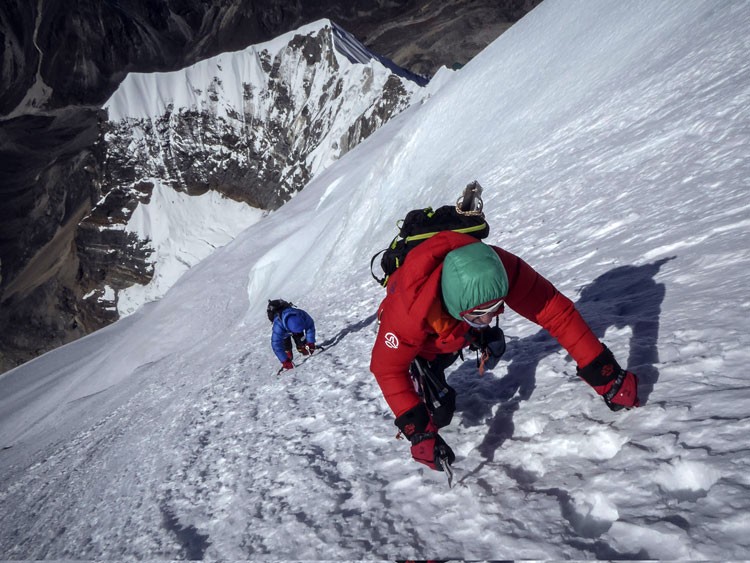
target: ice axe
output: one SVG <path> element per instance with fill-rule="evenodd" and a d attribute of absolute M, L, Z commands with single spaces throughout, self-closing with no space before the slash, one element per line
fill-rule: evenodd
<path fill-rule="evenodd" d="M 459 198 L 456 203 L 456 211 L 462 215 L 483 215 L 483 201 L 481 197 L 483 189 L 479 182 L 475 180 L 468 184 Z"/>
<path fill-rule="evenodd" d="M 452 488 L 454 473 L 448 457 L 447 452 L 442 445 L 437 447 L 435 453 L 435 457 L 436 463 L 441 470 L 445 472 L 448 482 L 449 488 Z"/>

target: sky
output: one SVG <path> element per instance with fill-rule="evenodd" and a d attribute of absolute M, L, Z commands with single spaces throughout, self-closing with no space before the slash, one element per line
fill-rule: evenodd
<path fill-rule="evenodd" d="M 546 0 L 423 101 L 414 105 L 316 177 L 285 206 L 255 223 L 185 273 L 166 295 L 113 325 L 0 376 L 0 557 L 10 559 L 231 559 L 235 560 L 556 559 L 748 559 L 750 555 L 750 389 L 746 367 L 750 358 L 750 301 L 746 280 L 750 255 L 750 35 L 750 3 L 738 1 L 642 2 L 637 9 L 620 1 Z M 452 489 L 443 475 L 413 462 L 368 367 L 376 331 L 375 312 L 384 292 L 369 274 L 370 257 L 392 240 L 398 220 L 411 208 L 450 204 L 474 178 L 483 184 L 491 242 L 519 255 L 569 296 L 619 361 L 640 376 L 641 408 L 613 413 L 577 375 L 571 359 L 539 327 L 507 310 L 500 322 L 508 337 L 507 354 L 494 370 L 479 376 L 472 357 L 449 370 L 448 381 L 458 392 L 456 417 L 441 434 L 457 455 Z M 281 375 L 271 348 L 265 301 L 281 296 L 312 314 L 323 351 Z"/>

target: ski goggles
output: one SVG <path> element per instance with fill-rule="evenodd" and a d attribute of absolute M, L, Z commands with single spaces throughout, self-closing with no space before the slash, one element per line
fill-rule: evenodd
<path fill-rule="evenodd" d="M 477 328 L 481 328 L 489 324 L 493 316 L 502 310 L 504 303 L 504 299 L 499 299 L 499 300 L 478 306 L 468 311 L 461 313 L 461 317 L 471 326 Z"/>

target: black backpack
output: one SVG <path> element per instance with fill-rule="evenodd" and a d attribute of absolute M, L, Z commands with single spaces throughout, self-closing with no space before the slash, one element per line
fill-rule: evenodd
<path fill-rule="evenodd" d="M 293 304 L 284 300 L 280 299 L 268 300 L 267 310 L 267 314 L 269 321 L 273 322 L 276 317 L 280 315 L 282 311 L 288 308 L 293 307 Z"/>
<path fill-rule="evenodd" d="M 430 238 L 439 232 L 448 230 L 468 234 L 480 240 L 488 237 L 489 227 L 482 212 L 481 187 L 476 180 L 467 186 L 462 196 L 455 205 L 445 205 L 434 211 L 431 207 L 409 211 L 401 222 L 397 236 L 393 239 L 389 247 L 375 254 L 371 260 L 371 274 L 378 283 L 385 287 L 389 278 L 404 262 L 409 251 L 422 242 Z M 375 260 L 382 254 L 380 265 L 384 275 L 378 278 L 373 269 Z"/>

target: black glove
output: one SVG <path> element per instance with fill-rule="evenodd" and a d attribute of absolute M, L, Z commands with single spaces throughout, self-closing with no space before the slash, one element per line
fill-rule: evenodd
<path fill-rule="evenodd" d="M 478 351 L 479 355 L 477 363 L 480 373 L 484 373 L 485 370 L 490 370 L 494 369 L 505 352 L 506 348 L 506 344 L 503 331 L 497 326 L 485 328 L 481 330 L 475 330 L 470 343 L 470 349 Z"/>
<path fill-rule="evenodd" d="M 395 424 L 410 441 L 412 457 L 417 461 L 426 465 L 434 470 L 444 471 L 444 463 L 452 464 L 455 460 L 455 454 L 439 435 L 437 426 L 433 423 L 424 404 L 420 403 L 397 418 Z"/>
<path fill-rule="evenodd" d="M 603 351 L 589 364 L 583 368 L 577 368 L 578 375 L 593 387 L 611 410 L 616 411 L 641 406 L 637 394 L 638 379 L 634 373 L 622 369 L 617 362 L 609 349 L 605 345 Z"/>

